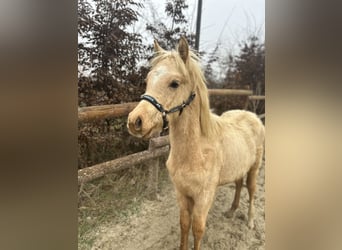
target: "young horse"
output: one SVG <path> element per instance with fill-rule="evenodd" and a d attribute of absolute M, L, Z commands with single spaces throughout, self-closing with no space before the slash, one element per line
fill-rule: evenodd
<path fill-rule="evenodd" d="M 156 55 L 152 61 L 152 68 L 147 77 L 147 86 L 146 91 L 137 107 L 129 114 L 127 126 L 132 135 L 142 138 L 149 138 L 158 134 L 169 126 L 170 152 L 167 162 L 167 167 L 175 188 L 180 211 L 181 240 L 180 249 L 188 249 L 188 236 L 191 224 L 194 237 L 194 250 L 200 249 L 200 242 L 204 233 L 207 215 L 214 199 L 216 189 L 218 185 L 235 182 L 236 186 L 235 196 L 230 209 L 225 215 L 232 217 L 239 204 L 240 194 L 243 183 L 243 177 L 247 174 L 247 186 L 249 194 L 248 226 L 253 229 L 254 195 L 258 170 L 262 160 L 264 139 L 264 126 L 255 114 L 247 111 L 237 110 L 226 112 L 220 116 L 211 113 L 209 107 L 208 93 L 203 74 L 200 69 L 198 59 L 189 48 L 187 41 L 182 37 L 178 45 L 177 51 L 164 51 L 155 40 L 154 44 Z"/>

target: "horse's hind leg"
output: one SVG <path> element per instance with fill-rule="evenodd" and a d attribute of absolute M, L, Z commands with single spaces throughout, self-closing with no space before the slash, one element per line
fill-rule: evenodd
<path fill-rule="evenodd" d="M 247 187 L 249 195 L 249 201 L 248 220 L 248 225 L 250 229 L 254 228 L 254 196 L 256 188 L 256 181 L 258 174 L 260 165 L 261 165 L 263 153 L 263 148 L 261 147 L 257 149 L 257 155 L 256 160 L 254 164 L 249 171 L 247 177 Z"/>
<path fill-rule="evenodd" d="M 238 208 L 240 199 L 240 195 L 243 183 L 243 178 L 239 179 L 240 180 L 235 181 L 235 187 L 236 185 L 234 199 L 231 206 L 230 210 L 225 213 L 224 215 L 228 218 L 232 218 L 236 209 Z"/>

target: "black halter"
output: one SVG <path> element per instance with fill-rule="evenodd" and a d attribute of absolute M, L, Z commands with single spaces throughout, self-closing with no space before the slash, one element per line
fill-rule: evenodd
<path fill-rule="evenodd" d="M 172 108 L 169 110 L 165 110 L 163 106 L 153 97 L 149 95 L 142 95 L 140 99 L 143 100 L 145 100 L 151 103 L 156 109 L 162 113 L 163 123 L 163 132 L 168 130 L 168 125 L 167 114 L 172 113 L 179 111 L 180 112 L 179 115 L 181 115 L 184 108 L 190 104 L 193 100 L 196 94 L 193 91 L 185 102 L 184 100 L 182 104 Z"/>

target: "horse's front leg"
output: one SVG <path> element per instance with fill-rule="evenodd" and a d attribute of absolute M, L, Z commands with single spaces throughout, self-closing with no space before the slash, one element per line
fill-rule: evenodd
<path fill-rule="evenodd" d="M 180 221 L 181 235 L 180 250 L 188 250 L 188 240 L 189 232 L 191 224 L 191 220 L 193 208 L 193 204 L 194 204 L 192 199 L 185 196 L 178 192 L 177 195 L 178 202 L 180 209 Z"/>
<path fill-rule="evenodd" d="M 194 250 L 199 250 L 200 248 L 201 241 L 203 237 L 205 230 L 206 222 L 208 213 L 214 198 L 214 192 L 210 192 L 203 195 L 196 199 L 194 203 L 192 229 L 194 237 Z"/>

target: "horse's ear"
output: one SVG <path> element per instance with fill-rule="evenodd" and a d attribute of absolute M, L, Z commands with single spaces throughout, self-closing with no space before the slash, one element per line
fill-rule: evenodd
<path fill-rule="evenodd" d="M 159 52 L 163 51 L 163 48 L 161 48 L 157 40 L 155 38 L 154 43 L 154 50 L 155 52 Z"/>
<path fill-rule="evenodd" d="M 185 64 L 188 59 L 189 55 L 189 46 L 187 40 L 182 36 L 179 42 L 178 47 L 178 52 L 180 56 L 184 62 Z"/>

